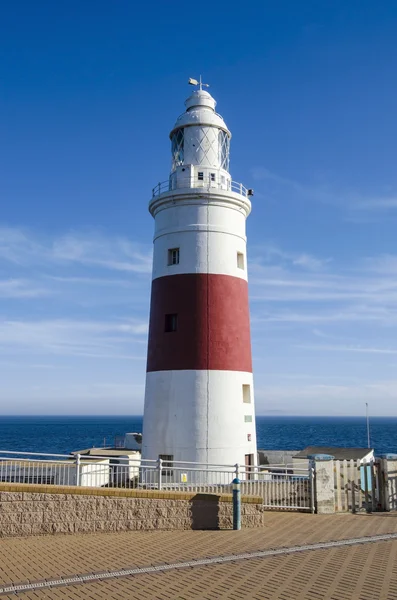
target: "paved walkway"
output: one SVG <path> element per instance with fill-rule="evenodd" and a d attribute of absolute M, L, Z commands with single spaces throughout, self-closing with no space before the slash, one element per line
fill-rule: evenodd
<path fill-rule="evenodd" d="M 5 539 L 0 540 L 0 588 L 15 583 L 54 579 L 75 575 L 162 565 L 168 565 L 167 570 L 121 577 L 14 594 L 2 594 L 0 598 L 28 600 L 33 599 L 153 599 L 214 600 L 220 598 L 235 600 L 244 598 L 278 600 L 397 600 L 397 540 L 373 541 L 362 544 L 351 542 L 347 545 L 257 557 L 241 558 L 234 561 L 181 568 L 174 568 L 172 564 L 200 559 L 219 557 L 340 540 L 349 540 L 397 532 L 397 514 L 361 515 L 334 515 L 328 516 L 288 513 L 265 513 L 265 528 L 238 532 L 226 531 L 213 532 L 201 531 L 140 532 Z"/>

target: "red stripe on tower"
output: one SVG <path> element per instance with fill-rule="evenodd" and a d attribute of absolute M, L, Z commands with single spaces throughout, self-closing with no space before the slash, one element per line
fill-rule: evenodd
<path fill-rule="evenodd" d="M 181 274 L 158 278 L 153 281 L 152 286 L 147 371 L 194 369 L 226 370 L 252 372 L 250 331 L 247 282 L 240 278 L 225 275 L 211 274 Z M 174 330 L 167 330 L 167 318 Z M 174 322 L 171 324 L 171 314 Z"/>

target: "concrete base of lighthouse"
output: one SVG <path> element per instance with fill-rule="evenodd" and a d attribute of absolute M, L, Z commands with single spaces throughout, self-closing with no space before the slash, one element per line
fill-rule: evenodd
<path fill-rule="evenodd" d="M 156 459 L 161 455 L 172 455 L 174 461 L 208 463 L 220 465 L 246 464 L 257 465 L 255 422 L 253 398 L 253 373 L 232 371 L 210 370 L 168 370 L 147 373 L 142 455 L 142 459 Z"/>

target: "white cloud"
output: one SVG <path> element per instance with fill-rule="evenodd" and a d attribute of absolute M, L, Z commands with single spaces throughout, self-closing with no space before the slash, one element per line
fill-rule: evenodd
<path fill-rule="evenodd" d="M 147 274 L 151 273 L 152 255 L 152 248 L 148 245 L 142 245 L 119 236 L 106 236 L 98 232 L 72 233 L 52 238 L 45 238 L 36 236 L 27 230 L 7 227 L 0 227 L 0 260 L 7 261 L 22 266 L 61 264 L 77 264 L 111 270 Z"/>
<path fill-rule="evenodd" d="M 295 347 L 302 349 L 306 349 L 320 351 L 328 351 L 341 353 L 350 352 L 357 353 L 376 354 L 397 355 L 397 349 L 391 348 L 386 348 L 366 347 L 358 345 L 319 344 L 300 344 Z"/>
<path fill-rule="evenodd" d="M 313 383 L 301 385 L 297 382 L 293 385 L 284 383 L 270 386 L 263 385 L 256 388 L 256 406 L 257 414 L 264 414 L 272 412 L 273 408 L 277 406 L 278 412 L 297 415 L 338 415 L 365 416 L 365 402 L 369 403 L 372 414 L 388 416 L 397 415 L 397 380 L 381 380 L 370 383 L 342 384 L 338 385 Z"/>
<path fill-rule="evenodd" d="M 68 403 L 66 412 L 81 412 L 79 405 L 86 401 L 84 410 L 112 412 L 114 405 L 128 407 L 128 398 L 134 398 L 135 406 L 141 406 L 145 368 L 151 260 L 151 248 L 122 237 L 93 232 L 44 237 L 22 229 L 4 228 L 0 230 L 0 265 L 11 277 L 0 281 L 0 360 L 8 382 L 3 382 L 3 398 L 33 399 L 36 408 L 47 403 L 42 412 L 52 412 L 52 400 Z M 354 406 L 365 398 L 375 400 L 377 394 L 384 394 L 382 412 L 397 398 L 397 387 L 394 381 L 376 382 L 377 377 L 387 375 L 386 359 L 395 363 L 394 329 L 397 324 L 397 255 L 389 254 L 342 262 L 308 252 L 306 248 L 286 249 L 274 244 L 250 248 L 250 295 L 252 306 L 253 354 L 257 365 L 255 375 L 258 412 L 273 411 L 307 414 L 326 414 L 330 412 L 354 413 Z M 363 369 L 369 382 L 347 382 L 344 378 Z M 293 382 L 287 375 L 274 378 L 272 372 L 282 372 L 294 367 L 299 370 Z M 368 369 L 368 363 L 376 363 L 378 371 Z M 331 373 L 340 377 L 335 383 L 330 380 Z M 99 410 L 95 399 L 102 403 Z M 15 298 L 27 299 L 16 303 Z"/>
<path fill-rule="evenodd" d="M 368 257 L 365 261 L 363 267 L 371 272 L 378 273 L 376 274 L 395 276 L 397 273 L 397 255 L 393 254 L 382 254 L 375 257 Z"/>
<path fill-rule="evenodd" d="M 261 166 L 251 169 L 252 177 L 258 181 L 267 181 L 269 185 L 276 186 L 280 189 L 287 189 L 303 199 L 338 206 L 345 209 L 355 211 L 384 211 L 397 208 L 397 193 L 393 193 L 389 195 L 376 194 L 371 196 L 364 194 L 358 190 L 347 189 L 336 189 L 328 183 L 302 183 L 289 178 L 281 176 L 272 172 Z"/>
<path fill-rule="evenodd" d="M 273 244 L 268 244 L 260 246 L 255 246 L 251 249 L 251 253 L 254 257 L 259 256 L 259 262 L 264 261 L 265 263 L 272 264 L 276 260 L 278 264 L 300 267 L 304 270 L 313 271 L 318 271 L 323 269 L 327 264 L 331 262 L 332 258 L 324 258 L 316 257 L 311 254 L 304 252 L 299 253 L 289 252 L 286 251 Z M 255 258 L 251 260 L 251 270 L 255 262 Z"/>
<path fill-rule="evenodd" d="M 253 303 L 255 317 L 270 321 L 312 321 L 357 321 L 362 320 L 396 323 L 397 317 L 397 257 L 392 255 L 362 259 L 351 263 L 345 261 L 341 264 L 331 259 L 324 260 L 310 255 L 310 262 L 317 267 L 315 269 L 301 268 L 300 262 L 295 256 L 305 256 L 305 253 L 285 253 L 271 247 L 270 251 L 265 251 L 262 256 L 257 250 L 253 261 L 249 265 L 250 298 Z M 286 309 L 281 308 L 281 303 L 290 306 Z M 292 304 L 299 306 L 299 310 L 293 309 Z"/>
<path fill-rule="evenodd" d="M 105 358 L 136 359 L 143 360 L 146 356 L 145 348 L 147 331 L 147 322 L 131 319 L 108 321 L 85 321 L 66 319 L 56 319 L 58 320 L 26 321 L 5 320 L 0 323 L 0 352 L 9 353 L 17 351 L 41 353 L 57 355 L 68 355 Z M 136 353 L 132 352 L 133 347 Z"/>
<path fill-rule="evenodd" d="M 112 239 L 106 238 L 98 234 L 91 234 L 90 236 L 71 234 L 57 239 L 53 242 L 52 249 L 52 256 L 56 260 L 79 263 L 119 271 L 126 271 L 140 273 L 150 273 L 152 266 L 152 255 L 151 251 L 145 251 L 137 244 L 131 242 L 124 238 L 117 237 Z"/>
<path fill-rule="evenodd" d="M 36 298 L 52 294 L 50 290 L 36 284 L 37 283 L 22 279 L 8 279 L 4 280 L 0 280 L 0 298 Z"/>

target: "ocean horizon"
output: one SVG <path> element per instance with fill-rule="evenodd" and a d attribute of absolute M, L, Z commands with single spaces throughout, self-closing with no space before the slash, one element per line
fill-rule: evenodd
<path fill-rule="evenodd" d="M 102 415 L 98 416 L 82 415 L 6 415 L 0 417 L 0 450 L 60 454 L 68 454 L 73 451 L 94 447 L 113 446 L 115 437 L 129 432 L 141 432 L 143 419 L 142 415 Z M 277 450 L 299 450 L 309 445 L 328 446 L 367 447 L 367 430 L 365 417 L 305 416 L 271 416 L 256 416 L 257 440 L 258 449 Z M 395 417 L 370 417 L 370 440 L 376 454 L 397 453 L 397 416 Z"/>

